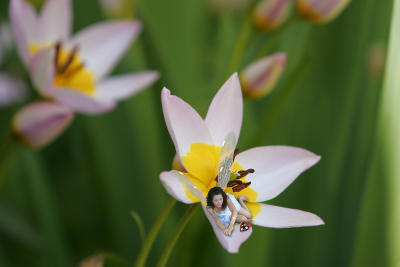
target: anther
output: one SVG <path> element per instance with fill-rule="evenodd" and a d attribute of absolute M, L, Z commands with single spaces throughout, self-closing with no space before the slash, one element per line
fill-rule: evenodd
<path fill-rule="evenodd" d="M 239 192 L 248 187 L 251 183 L 252 182 L 246 182 L 248 183 L 243 183 L 236 186 L 232 188 L 232 191 L 235 192 Z"/>
<path fill-rule="evenodd" d="M 80 63 L 79 65 L 71 69 L 67 72 L 66 72 L 64 76 L 65 78 L 69 78 L 78 72 L 82 69 L 83 69 L 85 65 L 83 64 L 85 63 Z"/>
<path fill-rule="evenodd" d="M 59 57 L 61 49 L 61 43 L 62 42 L 58 41 L 55 46 L 55 52 L 54 61 L 54 65 L 57 69 L 58 67 L 59 61 Z"/>
<path fill-rule="evenodd" d="M 75 46 L 72 50 L 64 64 L 60 69 L 59 73 L 64 73 L 68 68 L 71 64 L 77 53 L 78 47 L 79 46 Z"/>
<path fill-rule="evenodd" d="M 233 161 L 234 161 L 239 152 L 239 150 L 237 147 L 234 151 L 233 157 Z"/>
<path fill-rule="evenodd" d="M 227 185 L 227 187 L 233 187 L 239 185 L 243 183 L 242 181 L 238 180 L 234 179 L 236 180 L 229 181 Z"/>
<path fill-rule="evenodd" d="M 246 176 L 250 173 L 254 173 L 255 172 L 254 169 L 250 169 L 252 168 L 246 170 L 242 170 L 238 171 L 239 177 L 236 178 L 239 179 Z"/>

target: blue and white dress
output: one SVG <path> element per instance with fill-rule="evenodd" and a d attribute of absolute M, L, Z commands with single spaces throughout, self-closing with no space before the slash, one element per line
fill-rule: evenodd
<path fill-rule="evenodd" d="M 222 223 L 225 227 L 228 227 L 230 223 L 230 218 L 232 213 L 227 204 L 226 208 L 219 213 L 217 213 L 214 209 L 214 213 Z M 239 212 L 241 208 L 241 206 L 240 204 L 232 194 L 226 193 L 226 194 L 230 199 L 234 206 L 236 210 L 237 211 Z"/>

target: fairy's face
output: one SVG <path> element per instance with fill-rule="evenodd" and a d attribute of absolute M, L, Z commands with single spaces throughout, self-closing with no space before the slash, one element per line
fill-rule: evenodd
<path fill-rule="evenodd" d="M 214 196 L 212 202 L 213 200 L 214 207 L 219 208 L 221 208 L 223 203 L 223 196 L 219 194 L 220 195 L 216 195 Z"/>

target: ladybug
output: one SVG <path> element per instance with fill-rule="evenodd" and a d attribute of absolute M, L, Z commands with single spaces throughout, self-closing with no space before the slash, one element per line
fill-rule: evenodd
<path fill-rule="evenodd" d="M 250 223 L 249 223 L 245 221 L 244 220 L 241 224 L 240 222 L 240 232 L 243 232 L 249 230 L 251 226 Z"/>

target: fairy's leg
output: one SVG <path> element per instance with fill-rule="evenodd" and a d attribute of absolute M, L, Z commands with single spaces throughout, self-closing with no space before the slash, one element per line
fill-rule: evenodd
<path fill-rule="evenodd" d="M 241 207 L 242 207 L 238 213 L 238 215 L 240 215 L 244 216 L 248 219 L 251 219 L 252 216 L 250 211 L 244 202 L 245 201 L 247 201 L 247 197 L 243 196 L 239 196 L 238 199 L 239 204 L 240 202 Z"/>

